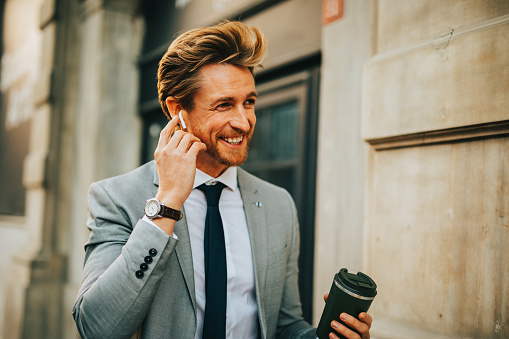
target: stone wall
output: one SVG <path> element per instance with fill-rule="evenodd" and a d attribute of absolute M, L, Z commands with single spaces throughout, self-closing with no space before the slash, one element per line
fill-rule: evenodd
<path fill-rule="evenodd" d="M 366 157 L 366 147 L 361 138 L 361 113 L 363 68 L 370 56 L 369 1 L 345 1 L 343 18 L 324 26 L 322 30 L 322 69 L 318 142 L 315 250 L 314 299 L 314 323 L 317 325 L 324 307 L 323 295 L 329 291 L 335 273 L 344 267 L 355 273 L 362 270 L 363 246 L 363 216 Z"/>
<path fill-rule="evenodd" d="M 365 229 L 366 233 L 364 267 L 378 283 L 379 293 L 373 304 L 372 313 L 377 318 L 373 328 L 373 338 L 506 338 L 509 334 L 509 228 L 508 224 L 509 162 L 507 155 L 509 150 L 509 95 L 509 3 L 505 1 L 387 1 L 372 2 L 372 56 L 365 70 L 362 134 L 369 145 Z"/>
<path fill-rule="evenodd" d="M 5 268 L 9 273 L 0 280 L 2 309 L 2 337 L 6 339 L 27 338 L 78 338 L 71 312 L 81 278 L 84 253 L 83 246 L 89 236 L 85 227 L 88 185 L 93 181 L 126 172 L 138 166 L 141 131 L 137 111 L 138 77 L 137 60 L 143 32 L 137 1 L 93 0 L 84 1 L 72 0 L 68 1 L 44 0 L 36 7 L 35 24 L 40 30 L 42 38 L 41 57 L 36 69 L 37 80 L 33 97 L 35 109 L 30 121 L 29 152 L 23 167 L 23 184 L 27 192 L 25 216 L 16 219 L 2 217 L 0 221 L 0 233 L 2 241 L 1 251 L 6 259 Z"/>

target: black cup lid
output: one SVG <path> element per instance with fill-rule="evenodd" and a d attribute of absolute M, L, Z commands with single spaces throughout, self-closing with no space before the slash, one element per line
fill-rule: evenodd
<path fill-rule="evenodd" d="M 352 292 L 361 296 L 368 297 L 375 297 L 377 293 L 376 289 L 377 287 L 376 283 L 368 276 L 362 272 L 358 272 L 357 274 L 348 273 L 348 271 L 346 268 L 342 268 L 336 276 L 336 280 L 344 287 Z"/>

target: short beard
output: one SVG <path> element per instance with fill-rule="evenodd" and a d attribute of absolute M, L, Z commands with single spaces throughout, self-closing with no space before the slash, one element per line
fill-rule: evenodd
<path fill-rule="evenodd" d="M 247 159 L 249 148 L 250 143 L 252 138 L 252 132 L 250 133 L 244 134 L 244 142 L 247 144 L 244 152 L 237 154 L 234 153 L 231 157 L 225 157 L 219 152 L 218 148 L 214 145 L 206 145 L 208 150 L 204 151 L 209 154 L 213 158 L 217 160 L 221 164 L 230 167 L 235 167 L 240 166 L 245 163 Z M 229 155 L 231 154 L 226 154 Z"/>
<path fill-rule="evenodd" d="M 249 146 L 246 150 L 246 152 L 241 155 L 240 155 L 234 159 L 229 159 L 222 156 L 221 155 L 215 147 L 209 147 L 205 152 L 215 159 L 221 164 L 230 167 L 235 167 L 240 166 L 246 162 L 247 158 Z"/>

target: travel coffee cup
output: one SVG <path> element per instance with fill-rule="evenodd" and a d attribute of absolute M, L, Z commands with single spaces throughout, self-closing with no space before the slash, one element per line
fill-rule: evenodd
<path fill-rule="evenodd" d="M 339 315 L 344 312 L 357 318 L 361 312 L 367 312 L 377 293 L 375 282 L 368 276 L 360 272 L 356 274 L 348 273 L 347 268 L 343 268 L 335 275 L 317 330 L 317 337 L 321 339 L 329 338 L 329 332 L 337 333 L 331 328 L 331 322 L 334 320 L 341 322 Z M 339 335 L 340 339 L 345 337 Z"/>

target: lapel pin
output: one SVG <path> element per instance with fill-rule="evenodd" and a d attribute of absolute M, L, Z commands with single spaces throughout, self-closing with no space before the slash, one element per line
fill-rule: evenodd
<path fill-rule="evenodd" d="M 262 203 L 260 202 L 256 202 L 255 205 L 260 208 L 261 206 L 262 208 Z"/>

